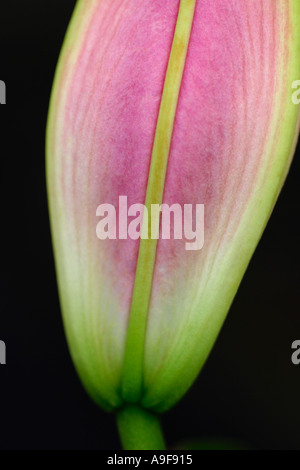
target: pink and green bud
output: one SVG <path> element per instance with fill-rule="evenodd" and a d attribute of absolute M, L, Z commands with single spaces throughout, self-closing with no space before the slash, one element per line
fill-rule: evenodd
<path fill-rule="evenodd" d="M 58 65 L 51 102 L 47 135 L 47 176 L 52 233 L 62 312 L 71 354 L 84 385 L 95 400 L 107 410 L 132 402 L 158 412 L 166 410 L 184 395 L 201 369 L 216 339 L 245 271 L 270 215 L 288 172 L 299 131 L 299 106 L 292 101 L 293 83 L 300 78 L 300 0 L 134 0 L 86 1 L 80 0 L 73 15 Z M 124 222 L 119 201 L 126 196 L 128 207 L 142 203 L 149 211 L 153 204 L 205 206 L 204 244 L 195 249 L 186 249 L 187 237 L 135 239 L 119 229 Z M 96 211 L 102 204 L 110 204 L 116 211 L 116 239 L 102 239 L 96 235 L 101 213 Z M 150 214 L 143 226 L 144 232 L 152 235 Z"/>

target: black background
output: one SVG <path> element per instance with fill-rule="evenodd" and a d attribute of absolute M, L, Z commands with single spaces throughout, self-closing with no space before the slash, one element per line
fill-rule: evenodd
<path fill-rule="evenodd" d="M 13 1 L 1 6 L 0 51 L 0 79 L 7 83 L 7 105 L 0 106 L 1 164 L 1 264 L 0 337 L 7 345 L 7 366 L 0 366 L 0 449 L 116 449 L 120 447 L 113 416 L 103 412 L 93 404 L 82 388 L 70 359 L 63 331 L 58 300 L 48 220 L 44 170 L 44 138 L 48 104 L 54 72 L 65 31 L 75 2 L 71 0 L 44 2 L 39 0 Z M 169 447 L 192 437 L 234 439 L 256 449 L 300 449 L 300 367 L 291 363 L 291 343 L 300 336 L 299 261 L 299 160 L 295 158 L 290 174 L 274 213 L 247 272 L 224 327 L 206 365 L 196 383 L 183 400 L 162 419 Z"/>

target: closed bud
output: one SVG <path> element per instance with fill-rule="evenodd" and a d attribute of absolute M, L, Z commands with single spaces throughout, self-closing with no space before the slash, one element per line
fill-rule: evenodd
<path fill-rule="evenodd" d="M 51 223 L 61 305 L 70 351 L 83 383 L 96 402 L 109 411 L 127 403 L 137 403 L 148 409 L 161 412 L 169 408 L 184 395 L 201 369 L 215 341 L 288 172 L 299 131 L 299 107 L 292 102 L 293 83 L 300 78 L 300 2 L 296 0 L 136 0 L 78 1 L 61 54 L 52 95 L 47 134 L 47 175 Z"/>

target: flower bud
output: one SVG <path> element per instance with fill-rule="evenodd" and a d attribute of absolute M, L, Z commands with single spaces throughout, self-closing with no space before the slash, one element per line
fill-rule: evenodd
<path fill-rule="evenodd" d="M 156 411 L 164 411 L 182 397 L 199 373 L 216 339 L 255 248 L 261 236 L 289 169 L 299 130 L 299 107 L 292 102 L 292 83 L 300 77 L 300 2 L 296 0 L 136 0 L 80 1 L 76 7 L 61 54 L 52 95 L 47 134 L 47 179 L 52 233 L 62 312 L 71 354 L 84 385 L 97 403 L 109 410 L 119 407 L 124 403 L 137 403 Z M 176 204 L 180 220 L 194 222 L 175 238 L 163 239 L 161 225 L 158 239 L 152 237 L 154 216 L 149 213 L 152 206 L 164 203 L 168 209 Z M 137 212 L 135 204 L 143 205 L 150 215 L 139 219 L 144 237 L 129 236 L 126 228 Z M 98 226 L 110 207 L 114 208 L 107 223 L 115 237 L 105 237 L 105 224 Z M 204 216 L 204 238 L 195 212 L 183 212 L 188 205 Z M 137 231 L 137 224 L 131 227 L 131 236 Z"/>

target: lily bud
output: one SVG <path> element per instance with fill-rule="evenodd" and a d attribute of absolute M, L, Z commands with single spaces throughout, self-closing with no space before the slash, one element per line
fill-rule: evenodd
<path fill-rule="evenodd" d="M 296 0 L 135 0 L 81 1 L 77 3 L 60 58 L 52 95 L 47 134 L 47 179 L 54 250 L 63 318 L 71 354 L 84 385 L 97 403 L 109 410 L 131 402 L 156 411 L 164 411 L 182 397 L 196 377 L 210 352 L 286 177 L 294 151 L 299 130 L 299 107 L 292 102 L 293 84 L 300 76 L 300 2 Z M 188 236 L 175 239 L 151 238 L 131 239 L 123 226 L 125 212 L 131 222 L 136 209 L 130 215 L 120 204 L 120 197 L 126 197 L 127 208 L 139 203 L 149 209 L 154 204 L 205 206 L 205 238 L 196 249 L 185 249 Z M 116 224 L 111 223 L 117 239 L 99 239 L 96 228 L 108 209 L 108 203 L 115 208 Z M 143 233 L 147 235 L 153 218 L 143 215 Z M 195 232 L 196 214 L 192 218 Z"/>

